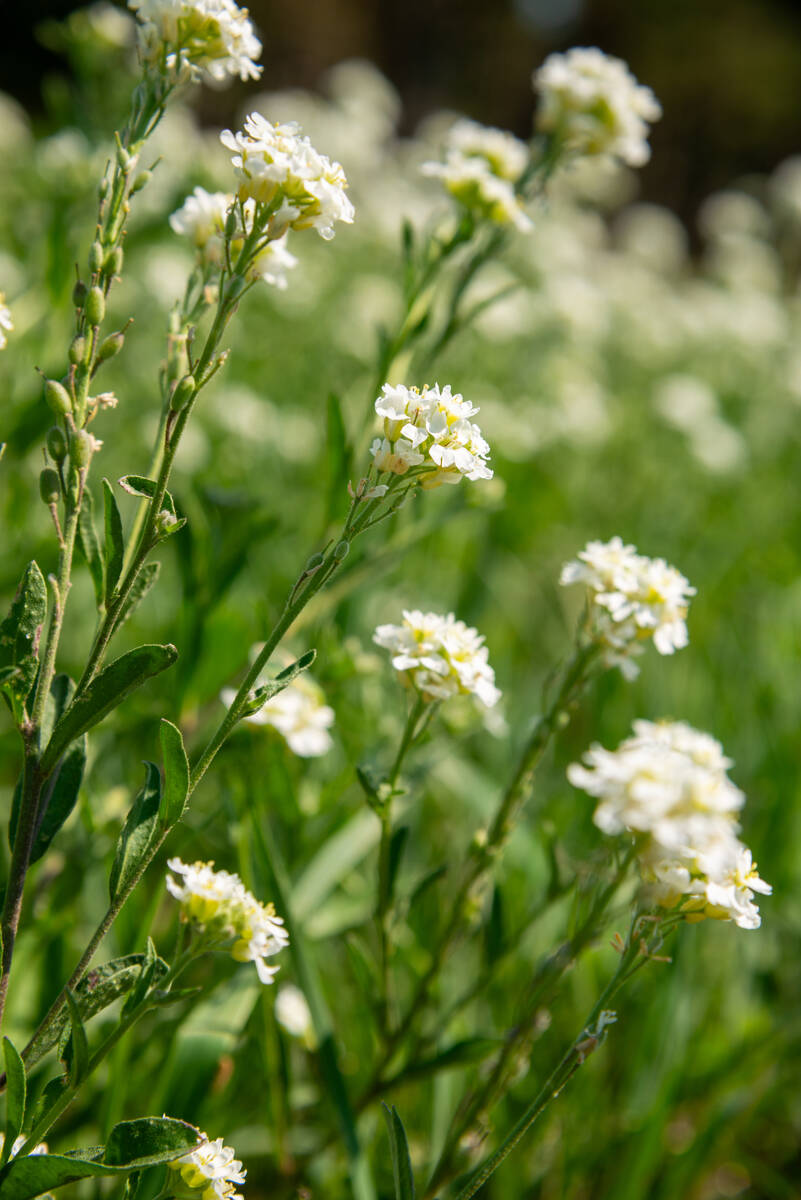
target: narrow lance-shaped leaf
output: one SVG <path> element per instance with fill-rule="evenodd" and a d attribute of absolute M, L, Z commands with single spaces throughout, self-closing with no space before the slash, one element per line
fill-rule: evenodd
<path fill-rule="evenodd" d="M 407 1141 L 403 1125 L 395 1107 L 390 1108 L 382 1104 L 388 1128 L 396 1200 L 415 1200 L 415 1188 Z"/>
<path fill-rule="evenodd" d="M 25 703 L 37 673 L 39 642 L 47 611 L 47 589 L 41 572 L 35 561 L 31 561 L 26 568 L 7 616 L 0 626 L 0 688 L 11 708 L 15 721 L 19 724 L 24 717 Z"/>
<path fill-rule="evenodd" d="M 109 893 L 112 904 L 120 895 L 125 893 L 147 863 L 150 851 L 159 836 L 159 814 L 161 794 L 161 782 L 159 768 L 151 762 L 145 762 L 146 776 L 144 785 L 136 797 L 127 817 L 118 842 L 109 882 Z"/>
<path fill-rule="evenodd" d="M 316 649 L 310 649 L 294 662 L 285 668 L 273 679 L 255 689 L 251 694 L 241 716 L 246 716 L 257 711 L 270 699 L 282 691 L 301 673 L 309 668 L 316 659 Z"/>
<path fill-rule="evenodd" d="M 94 507 L 91 491 L 85 486 L 78 522 L 78 533 L 77 546 L 87 564 L 92 579 L 97 606 L 102 607 L 104 603 L 105 593 L 104 564 L 100 544 L 95 527 L 93 511 Z"/>
<path fill-rule="evenodd" d="M 121 573 L 123 563 L 124 549 L 122 522 L 111 484 L 105 477 L 103 483 L 104 513 L 104 530 L 105 534 L 104 551 L 105 573 L 105 600 L 107 605 L 112 596 Z"/>
<path fill-rule="evenodd" d="M 21 1132 L 24 1123 L 26 1104 L 26 1071 L 20 1055 L 9 1038 L 4 1037 L 3 1044 L 6 1073 L 6 1113 L 5 1136 L 0 1165 L 4 1166 L 10 1155 L 14 1142 Z"/>
<path fill-rule="evenodd" d="M 149 678 L 169 667 L 177 659 L 177 651 L 173 645 L 143 645 L 125 654 L 105 668 L 70 705 L 56 726 L 42 758 L 42 769 L 46 773 L 52 769 L 67 746 L 100 721 L 132 692 Z"/>
<path fill-rule="evenodd" d="M 72 990 L 67 988 L 65 993 L 68 1007 L 71 1029 L 71 1038 L 65 1050 L 64 1059 L 68 1067 L 70 1085 L 76 1087 L 86 1078 L 89 1068 L 89 1056 L 88 1041 L 76 998 Z"/>
<path fill-rule="evenodd" d="M 161 719 L 160 738 L 164 762 L 164 788 L 159 816 L 163 827 L 168 828 L 175 824 L 181 817 L 185 809 L 189 788 L 189 764 L 180 730 L 166 719 Z"/>
<path fill-rule="evenodd" d="M 118 481 L 120 486 L 131 495 L 151 500 L 156 491 L 156 482 L 146 477 L 131 474 L 121 477 Z M 163 507 L 173 515 L 176 515 L 175 504 L 169 491 L 165 491 L 163 502 Z"/>

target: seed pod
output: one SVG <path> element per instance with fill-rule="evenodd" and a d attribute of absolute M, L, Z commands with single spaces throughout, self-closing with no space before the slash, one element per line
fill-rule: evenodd
<path fill-rule="evenodd" d="M 322 553 L 316 553 L 309 558 L 304 569 L 304 574 L 311 574 L 318 570 L 323 565 L 324 557 Z"/>
<path fill-rule="evenodd" d="M 76 335 L 73 339 L 69 351 L 69 359 L 72 364 L 76 365 L 80 363 L 84 360 L 86 351 L 86 340 L 84 336 L 80 335 Z"/>
<path fill-rule="evenodd" d="M 66 458 L 68 449 L 66 436 L 63 430 L 60 426 L 53 426 L 47 431 L 45 442 L 47 451 L 50 456 L 55 462 L 60 463 Z"/>
<path fill-rule="evenodd" d="M 74 286 L 72 295 L 73 303 L 78 309 L 84 306 L 88 292 L 87 286 L 83 281 L 79 279 Z"/>
<path fill-rule="evenodd" d="M 229 240 L 236 234 L 239 222 L 237 209 L 234 206 L 228 213 L 226 218 L 224 230 L 226 239 Z"/>
<path fill-rule="evenodd" d="M 348 554 L 350 550 L 350 543 L 346 540 L 342 540 L 334 547 L 333 554 L 336 561 L 341 562 Z"/>
<path fill-rule="evenodd" d="M 69 452 L 72 465 L 78 469 L 87 467 L 91 459 L 94 439 L 85 429 L 78 429 L 70 436 Z"/>
<path fill-rule="evenodd" d="M 131 194 L 134 194 L 141 190 L 149 183 L 152 178 L 152 172 L 145 168 L 136 178 L 131 188 Z"/>
<path fill-rule="evenodd" d="M 60 479 L 57 471 L 51 467 L 46 467 L 41 471 L 39 479 L 40 496 L 43 502 L 48 506 L 58 503 L 61 493 Z"/>
<path fill-rule="evenodd" d="M 105 298 L 102 289 L 97 286 L 93 286 L 89 291 L 86 302 L 86 316 L 90 325 L 95 326 L 99 326 L 103 321 L 105 314 Z"/>
<path fill-rule="evenodd" d="M 97 239 L 91 246 L 88 258 L 89 271 L 94 274 L 100 270 L 103 263 L 104 255 L 103 245 Z"/>
<path fill-rule="evenodd" d="M 72 400 L 67 390 L 62 383 L 49 379 L 44 384 L 44 396 L 47 404 L 56 415 L 63 416 L 72 411 Z"/>
<path fill-rule="evenodd" d="M 122 269 L 124 256 L 122 246 L 117 246 L 108 253 L 103 264 L 103 270 L 106 275 L 111 276 L 120 275 Z"/>
<path fill-rule="evenodd" d="M 131 163 L 131 156 L 127 150 L 122 145 L 118 144 L 116 154 L 117 162 L 119 166 L 123 171 L 127 171 L 130 167 Z"/>
<path fill-rule="evenodd" d="M 121 330 L 106 337 L 99 347 L 98 354 L 98 361 L 103 362 L 115 356 L 122 348 L 124 344 L 124 335 Z"/>
<path fill-rule="evenodd" d="M 173 412 L 180 412 L 186 405 L 190 401 L 196 390 L 196 384 L 192 374 L 187 374 L 178 383 L 172 393 L 170 405 Z"/>

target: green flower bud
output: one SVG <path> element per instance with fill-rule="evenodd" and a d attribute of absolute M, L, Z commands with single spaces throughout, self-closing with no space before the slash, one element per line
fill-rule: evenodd
<path fill-rule="evenodd" d="M 78 429 L 71 435 L 69 447 L 70 459 L 73 466 L 78 469 L 84 468 L 88 466 L 92 456 L 94 439 L 85 429 Z"/>
<path fill-rule="evenodd" d="M 121 170 L 126 171 L 130 169 L 131 161 L 131 156 L 127 150 L 120 144 L 118 144 L 116 154 L 117 162 Z"/>
<path fill-rule="evenodd" d="M 342 540 L 334 547 L 333 554 L 334 557 L 337 562 L 341 562 L 348 554 L 350 550 L 350 543 L 346 540 Z"/>
<path fill-rule="evenodd" d="M 89 269 L 91 273 L 95 273 L 99 271 L 103 263 L 104 253 L 102 244 L 98 241 L 94 241 L 90 249 L 88 260 Z"/>
<path fill-rule="evenodd" d="M 108 253 L 103 264 L 103 270 L 106 275 L 111 276 L 120 275 L 122 270 L 124 256 L 122 246 L 117 246 Z"/>
<path fill-rule="evenodd" d="M 139 173 L 132 186 L 131 190 L 131 194 L 134 194 L 141 190 L 149 183 L 152 178 L 152 173 L 148 168 Z"/>
<path fill-rule="evenodd" d="M 44 394 L 47 404 L 56 415 L 63 416 L 72 411 L 72 399 L 63 384 L 49 378 L 44 384 Z"/>
<path fill-rule="evenodd" d="M 84 336 L 80 335 L 76 335 L 73 339 L 69 351 L 69 359 L 72 364 L 76 365 L 84 360 L 86 351 L 86 340 Z"/>
<path fill-rule="evenodd" d="M 45 442 L 47 451 L 50 456 L 55 462 L 60 463 L 66 458 L 68 449 L 66 436 L 63 430 L 60 426 L 53 426 L 47 431 Z"/>
<path fill-rule="evenodd" d="M 226 239 L 229 240 L 234 237 L 237 231 L 239 222 L 237 210 L 234 206 L 227 214 L 224 230 Z"/>
<path fill-rule="evenodd" d="M 72 295 L 73 303 L 76 307 L 81 308 L 84 306 L 88 291 L 86 284 L 80 278 L 74 286 Z"/>
<path fill-rule="evenodd" d="M 99 347 L 98 354 L 98 361 L 103 362 L 115 356 L 122 348 L 124 344 L 124 335 L 121 330 L 106 337 Z"/>
<path fill-rule="evenodd" d="M 173 412 L 180 412 L 186 405 L 190 401 L 196 390 L 196 384 L 192 374 L 186 374 L 178 383 L 172 393 L 170 405 Z"/>
<path fill-rule="evenodd" d="M 39 479 L 40 496 L 43 502 L 49 506 L 58 503 L 61 493 L 60 479 L 57 471 L 51 467 L 46 467 L 41 471 Z"/>
<path fill-rule="evenodd" d="M 89 291 L 87 298 L 85 307 L 87 320 L 91 326 L 99 326 L 102 322 L 105 316 L 105 298 L 102 289 L 97 286 L 93 286 Z"/>

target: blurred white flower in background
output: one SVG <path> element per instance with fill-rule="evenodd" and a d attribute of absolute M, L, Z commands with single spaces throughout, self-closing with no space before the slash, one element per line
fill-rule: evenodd
<path fill-rule="evenodd" d="M 493 707 L 502 695 L 495 685 L 495 674 L 488 661 L 488 652 L 483 638 L 475 629 L 456 619 L 452 613 L 445 616 L 413 610 L 404 610 L 401 625 L 384 624 L 377 627 L 373 639 L 376 644 L 392 652 L 392 666 L 428 701 L 445 700 L 457 695 L 473 694 L 485 707 Z"/>
<path fill-rule="evenodd" d="M 266 701 L 262 707 L 244 719 L 250 725 L 272 727 L 283 737 L 291 751 L 300 757 L 318 757 L 327 753 L 334 744 L 329 731 L 335 720 L 334 710 L 326 704 L 322 690 L 305 672 L 298 676 L 280 692 Z M 237 693 L 232 689 L 225 689 L 221 695 L 222 702 L 229 706 Z M 254 686 L 267 681 L 266 676 Z"/>
<path fill-rule="evenodd" d="M 10 309 L 6 306 L 4 293 L 0 292 L 0 349 L 4 349 L 7 344 L 7 340 L 6 333 L 12 331 L 14 327 L 12 316 Z"/>

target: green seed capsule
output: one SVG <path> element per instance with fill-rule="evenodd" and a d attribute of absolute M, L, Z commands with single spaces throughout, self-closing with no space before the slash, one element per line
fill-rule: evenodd
<path fill-rule="evenodd" d="M 73 338 L 69 351 L 69 359 L 72 364 L 76 365 L 84 361 L 86 350 L 86 339 L 83 335 L 78 335 Z"/>
<path fill-rule="evenodd" d="M 87 286 L 82 280 L 78 280 L 74 286 L 72 295 L 73 303 L 78 309 L 84 306 L 88 292 Z"/>
<path fill-rule="evenodd" d="M 88 258 L 88 265 L 91 273 L 95 273 L 99 271 L 103 263 L 104 255 L 103 245 L 98 241 L 94 241 L 91 247 Z"/>
<path fill-rule="evenodd" d="M 67 455 L 68 449 L 66 436 L 62 428 L 58 426 L 53 426 L 47 431 L 45 442 L 47 451 L 50 456 L 55 462 L 59 463 L 63 462 Z"/>
<path fill-rule="evenodd" d="M 102 342 L 98 351 L 98 361 L 103 362 L 115 356 L 122 348 L 124 344 L 124 335 L 121 331 L 110 335 Z"/>
<path fill-rule="evenodd" d="M 309 558 L 305 566 L 304 571 L 305 574 L 311 574 L 318 570 L 323 565 L 324 557 L 322 553 L 316 553 Z"/>
<path fill-rule="evenodd" d="M 180 412 L 186 405 L 190 401 L 196 390 L 196 384 L 192 375 L 186 374 L 179 382 L 172 393 L 170 405 L 173 412 Z"/>
<path fill-rule="evenodd" d="M 61 492 L 60 479 L 57 471 L 50 467 L 46 467 L 41 471 L 39 479 L 40 496 L 43 502 L 48 506 L 58 503 Z"/>
<path fill-rule="evenodd" d="M 342 540 L 334 547 L 333 554 L 336 561 L 340 562 L 347 556 L 350 550 L 350 544 L 347 540 Z"/>
<path fill-rule="evenodd" d="M 225 225 L 225 237 L 229 240 L 234 237 L 237 231 L 239 223 L 238 214 L 236 208 L 232 208 L 227 215 Z"/>
<path fill-rule="evenodd" d="M 72 400 L 64 385 L 54 380 L 47 379 L 44 386 L 44 395 L 47 404 L 56 415 L 63 416 L 72 411 Z"/>
<path fill-rule="evenodd" d="M 106 275 L 111 276 L 120 275 L 122 269 L 124 256 L 122 246 L 117 246 L 108 253 L 103 264 L 103 270 Z"/>
<path fill-rule="evenodd" d="M 146 168 L 138 175 L 131 188 L 131 194 L 135 194 L 144 188 L 149 183 L 152 178 L 152 172 Z"/>
<path fill-rule="evenodd" d="M 93 286 L 89 291 L 86 302 L 86 316 L 90 325 L 95 326 L 99 326 L 102 322 L 105 316 L 105 298 L 102 289 L 97 286 Z"/>
<path fill-rule="evenodd" d="M 70 459 L 73 466 L 78 469 L 85 468 L 90 463 L 92 452 L 92 439 L 85 429 L 78 429 L 71 435 L 69 447 Z"/>
<path fill-rule="evenodd" d="M 123 171 L 127 171 L 130 167 L 131 163 L 131 156 L 127 150 L 122 145 L 118 145 L 116 155 L 118 165 Z"/>

